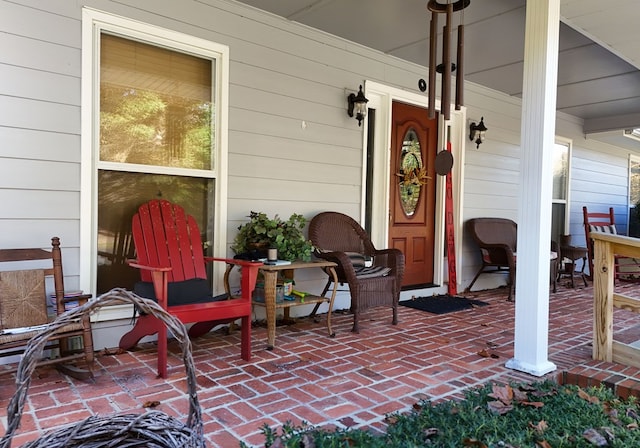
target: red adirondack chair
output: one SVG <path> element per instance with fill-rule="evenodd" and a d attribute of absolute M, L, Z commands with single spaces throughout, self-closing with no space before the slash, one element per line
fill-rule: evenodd
<path fill-rule="evenodd" d="M 241 317 L 241 358 L 249 362 L 251 354 L 251 294 L 255 286 L 259 263 L 233 259 L 205 257 L 203 252 L 200 232 L 194 218 L 185 214 L 183 208 L 166 200 L 153 200 L 140 206 L 132 221 L 132 232 L 137 260 L 129 260 L 129 265 L 140 269 L 142 282 L 136 285 L 135 291 L 142 296 L 156 299 L 160 305 L 184 323 L 194 323 L 189 332 L 190 338 L 203 335 L 220 323 L 229 323 Z M 144 314 L 138 317 L 133 329 L 120 338 L 119 347 L 126 350 L 135 347 L 142 337 L 158 333 L 158 376 L 165 378 L 167 371 L 167 328 L 155 317 Z M 205 268 L 206 262 L 218 261 L 241 266 L 241 297 L 228 298 L 214 298 L 211 294 Z"/>

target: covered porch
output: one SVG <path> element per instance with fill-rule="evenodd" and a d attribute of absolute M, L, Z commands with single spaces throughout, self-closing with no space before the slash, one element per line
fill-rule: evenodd
<path fill-rule="evenodd" d="M 318 323 L 302 318 L 293 325 L 277 327 L 277 347 L 272 352 L 266 349 L 267 328 L 261 325 L 253 325 L 253 359 L 247 363 L 239 357 L 240 334 L 238 330 L 227 337 L 222 330 L 192 341 L 198 381 L 197 391 L 203 414 L 205 436 L 210 446 L 239 446 L 240 440 L 254 447 L 265 444 L 259 429 L 265 424 L 276 427 L 287 421 L 325 427 L 358 427 L 379 430 L 385 428 L 385 414 L 410 410 L 413 404 L 424 399 L 434 401 L 462 398 L 464 390 L 490 382 L 533 381 L 534 377 L 505 367 L 505 362 L 513 356 L 515 304 L 506 300 L 507 290 L 500 288 L 468 294 L 468 297 L 488 302 L 487 306 L 441 315 L 432 314 L 400 306 L 398 326 L 391 326 L 391 311 L 386 308 L 375 309 L 363 316 L 360 334 L 351 334 L 352 317 L 344 311 L 335 313 L 331 320 L 337 337 L 328 338 L 323 315 Z M 40 368 L 33 379 L 19 432 L 13 443 L 17 446 L 56 426 L 77 422 L 91 415 L 144 412 L 144 403 L 159 401 L 158 409 L 185 421 L 188 406 L 183 365 L 175 343 L 170 343 L 169 374 L 166 380 L 156 378 L 156 351 L 154 343 L 146 343 L 134 352 L 119 353 L 114 349 L 103 349 L 97 357 L 94 381 L 81 382 L 62 375 L 54 369 Z M 640 369 L 592 360 L 593 287 L 571 289 L 563 280 L 555 294 L 550 295 L 549 332 L 549 360 L 559 368 L 545 377 L 558 381 L 586 385 L 603 383 L 616 388 L 619 396 L 640 395 Z M 640 325 L 634 312 L 615 309 L 614 331 L 618 340 L 629 343 L 640 340 Z M 13 373 L 4 372 L 0 377 L 0 402 L 7 403 L 15 388 Z M 619 283 L 615 291 L 640 298 L 638 284 Z M 0 410 L 3 432 L 6 426 L 6 409 L 4 405 Z"/>

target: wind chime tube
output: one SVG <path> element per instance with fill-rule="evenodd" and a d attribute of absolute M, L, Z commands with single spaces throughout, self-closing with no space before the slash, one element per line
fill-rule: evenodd
<path fill-rule="evenodd" d="M 428 77 L 429 81 L 428 86 L 428 119 L 435 119 L 435 99 L 436 91 L 435 87 L 436 77 L 437 41 L 437 13 L 432 11 L 431 14 L 429 43 L 430 48 L 429 51 L 429 70 Z"/>
<path fill-rule="evenodd" d="M 463 94 L 464 86 L 464 25 L 460 24 L 458 27 L 457 55 L 456 88 L 456 96 L 455 109 L 459 111 L 464 104 L 464 92 Z"/>
<path fill-rule="evenodd" d="M 453 9 L 453 6 L 450 2 L 447 6 L 445 25 L 443 29 L 443 64 L 442 83 L 441 108 L 445 121 L 450 119 L 450 106 L 451 84 L 451 57 L 450 52 L 451 30 L 451 17 Z"/>

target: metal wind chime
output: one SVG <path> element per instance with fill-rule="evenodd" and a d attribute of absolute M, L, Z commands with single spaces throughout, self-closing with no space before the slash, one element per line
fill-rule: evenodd
<path fill-rule="evenodd" d="M 457 70 L 456 83 L 455 107 L 458 111 L 463 104 L 464 64 L 464 27 L 463 23 L 464 13 L 462 12 L 457 31 L 457 66 L 451 60 L 452 24 L 452 17 L 454 12 L 462 11 L 470 5 L 471 0 L 448 1 L 440 4 L 437 0 L 429 0 L 427 7 L 431 14 L 429 42 L 429 61 L 428 104 L 428 115 L 430 119 L 435 118 L 435 82 L 436 72 L 442 73 L 441 94 L 441 110 L 444 120 L 450 120 L 451 86 L 452 70 Z M 442 57 L 442 64 L 436 65 L 437 50 L 438 14 L 445 14 L 445 24 L 443 28 Z"/>
<path fill-rule="evenodd" d="M 471 0 L 449 0 L 445 3 L 440 3 L 436 0 L 429 0 L 427 7 L 431 12 L 430 33 L 428 99 L 428 119 L 435 119 L 435 84 L 436 72 L 442 73 L 441 92 L 441 113 L 445 121 L 450 120 L 451 86 L 451 77 L 453 69 L 457 69 L 456 84 L 455 107 L 458 111 L 463 104 L 463 86 L 464 82 L 463 57 L 464 35 L 463 12 L 458 26 L 457 51 L 457 66 L 451 62 L 451 54 L 452 16 L 454 12 L 462 11 L 469 5 Z M 453 296 L 457 295 L 457 274 L 455 250 L 453 189 L 451 169 L 453 162 L 449 128 L 446 132 L 446 148 L 437 155 L 435 161 L 438 174 L 446 176 L 445 189 L 445 230 L 447 250 L 448 270 L 448 294 Z M 438 22 L 438 14 L 445 14 L 445 24 L 443 30 L 442 63 L 436 66 Z"/>

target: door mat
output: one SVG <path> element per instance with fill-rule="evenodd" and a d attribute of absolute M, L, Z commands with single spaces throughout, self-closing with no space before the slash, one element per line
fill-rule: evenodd
<path fill-rule="evenodd" d="M 489 303 L 478 300 L 474 300 L 446 294 L 444 295 L 426 297 L 419 297 L 412 299 L 398 302 L 400 305 L 436 314 L 442 314 L 489 305 Z"/>

